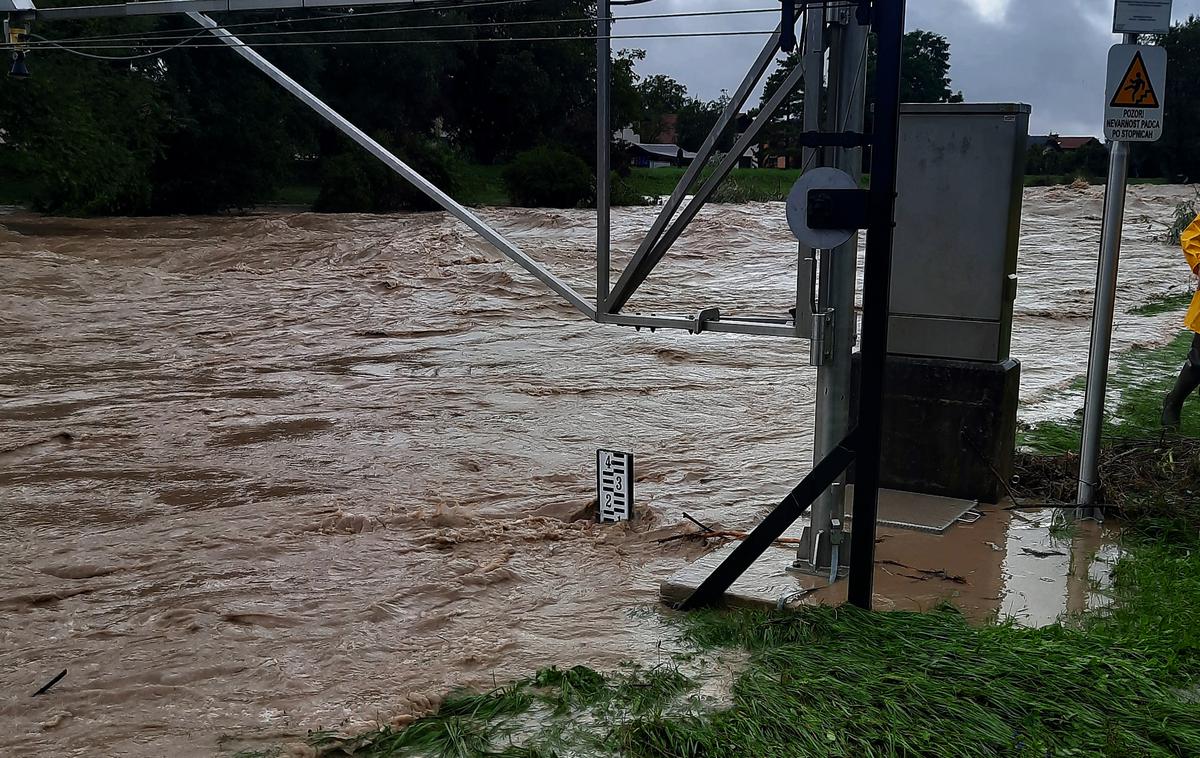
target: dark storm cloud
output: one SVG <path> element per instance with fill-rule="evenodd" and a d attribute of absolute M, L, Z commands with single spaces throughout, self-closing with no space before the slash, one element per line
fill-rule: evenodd
<path fill-rule="evenodd" d="M 1107 48 L 1119 39 L 1111 33 L 1113 0 L 910 0 L 907 26 L 943 33 L 951 42 L 953 87 L 973 102 L 1018 101 L 1033 105 L 1031 131 L 1083 135 L 1100 133 Z M 765 36 L 651 40 L 614 40 L 614 48 L 638 47 L 647 50 L 647 58 L 638 69 L 647 73 L 666 73 L 686 84 L 691 92 L 706 99 L 718 97 L 723 89 L 734 89 L 765 40 Z M 619 22 L 614 34 L 636 34 L 666 32 L 769 30 L 777 23 L 777 13 L 735 16 Z M 617 16 L 741 8 L 778 8 L 774 0 L 660 0 L 648 4 L 614 8 Z M 1174 19 L 1179 20 L 1200 12 L 1200 0 L 1174 0 Z"/>

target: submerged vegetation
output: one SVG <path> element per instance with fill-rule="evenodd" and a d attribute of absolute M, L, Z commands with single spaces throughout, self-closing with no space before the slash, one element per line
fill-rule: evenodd
<path fill-rule="evenodd" d="M 1200 755 L 1200 710 L 1192 700 L 1200 671 L 1200 553 L 1149 543 L 1118 565 L 1114 584 L 1118 602 L 1104 614 L 1041 629 L 1021 628 L 1010 623 L 973 626 L 948 605 L 927 613 L 869 613 L 853 608 L 809 608 L 798 612 L 708 611 L 677 617 L 684 652 L 672 664 L 606 676 L 587 668 L 545 669 L 531 677 L 486 693 L 451 696 L 437 713 L 402 729 L 385 728 L 353 738 L 315 737 L 324 755 L 385 756 L 785 756 Z M 707 671 L 718 669 L 721 650 L 748 655 L 725 700 L 702 695 L 703 674 L 686 676 L 676 666 Z"/>
<path fill-rule="evenodd" d="M 1181 292 L 1160 297 L 1129 310 L 1132 315 L 1147 316 L 1153 316 L 1173 312 L 1183 312 L 1191 302 L 1194 292 Z"/>
<path fill-rule="evenodd" d="M 1103 438 L 1109 441 L 1135 441 L 1156 444 L 1163 438 L 1160 421 L 1163 398 L 1172 385 L 1184 360 L 1193 335 L 1190 331 L 1184 331 L 1168 344 L 1152 348 L 1135 348 L 1118 357 L 1109 375 L 1109 406 L 1104 419 Z M 1021 447 L 1038 454 L 1061 454 L 1078 450 L 1080 443 L 1080 423 L 1073 421 L 1069 423 L 1045 422 L 1022 428 L 1018 441 Z M 1199 403 L 1193 398 L 1184 413 L 1181 431 L 1184 438 L 1200 438 L 1200 414 L 1191 411 Z"/>
<path fill-rule="evenodd" d="M 1166 236 L 1166 242 L 1175 246 L 1181 244 L 1181 237 L 1184 232 L 1200 212 L 1200 190 L 1194 190 L 1192 198 L 1177 204 Z"/>

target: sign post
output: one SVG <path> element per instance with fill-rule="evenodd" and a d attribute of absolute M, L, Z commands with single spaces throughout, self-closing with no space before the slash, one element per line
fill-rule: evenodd
<path fill-rule="evenodd" d="M 1104 410 L 1127 179 L 1128 160 L 1131 142 L 1154 142 L 1162 136 L 1167 54 L 1164 48 L 1137 45 L 1137 33 L 1125 33 L 1124 44 L 1114 46 L 1110 51 L 1105 99 L 1105 135 L 1111 142 L 1110 161 L 1105 196 L 1100 255 L 1095 294 L 1081 448 L 1077 503 L 1079 517 L 1099 517 L 1094 507 L 1098 484 L 1099 452 Z M 1170 2 L 1117 2 L 1116 26 L 1121 26 L 1123 9 L 1128 10 L 1127 6 L 1167 6 L 1166 24 L 1169 28 Z"/>

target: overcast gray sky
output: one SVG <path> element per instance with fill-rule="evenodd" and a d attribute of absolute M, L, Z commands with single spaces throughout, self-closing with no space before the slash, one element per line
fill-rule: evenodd
<path fill-rule="evenodd" d="M 1108 47 L 1120 39 L 1111 33 L 1114 0 L 909 0 L 906 28 L 931 30 L 945 35 L 951 43 L 951 84 L 971 102 L 1025 102 L 1032 105 L 1031 132 L 1070 135 L 1099 135 L 1102 130 L 1102 104 Z M 638 66 L 641 73 L 665 73 L 684 83 L 692 94 L 708 100 L 736 87 L 765 40 L 762 36 L 645 40 L 614 40 L 614 49 L 635 47 L 647 50 L 647 59 Z M 724 30 L 769 30 L 777 23 L 777 14 L 766 13 L 735 16 L 617 22 L 613 34 Z M 658 0 L 646 4 L 614 8 L 615 16 L 628 15 L 779 6 L 775 0 Z M 1200 0 L 1174 0 L 1173 18 L 1178 21 L 1200 12 Z"/>

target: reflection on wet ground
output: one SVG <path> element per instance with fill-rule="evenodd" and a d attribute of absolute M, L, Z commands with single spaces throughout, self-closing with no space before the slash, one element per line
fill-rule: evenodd
<path fill-rule="evenodd" d="M 1089 521 L 1069 522 L 1061 511 L 1046 510 L 1031 512 L 1008 510 L 1002 506 L 980 506 L 977 521 L 956 523 L 942 534 L 886 527 L 878 528 L 874 591 L 877 610 L 929 610 L 940 603 L 951 602 L 974 620 L 1011 619 L 1022 625 L 1043 626 L 1110 602 L 1105 590 L 1111 583 L 1110 571 L 1120 556 L 1117 530 Z M 846 601 L 847 582 L 841 581 L 829 587 L 827 579 L 789 571 L 795 548 L 773 546 L 729 591 L 735 603 L 763 607 L 804 604 L 839 604 Z M 663 598 L 669 602 L 681 602 L 734 548 L 730 545 L 707 555 L 663 581 Z M 794 528 L 787 535 L 800 536 Z"/>
<path fill-rule="evenodd" d="M 696 546 L 656 541 L 680 528 L 683 510 L 706 522 L 744 529 L 811 466 L 813 377 L 806 344 L 731 336 L 636 332 L 584 322 L 542 287 L 443 214 L 363 215 L 267 214 L 236 218 L 50 219 L 15 211 L 1 215 L 0 370 L 0 611 L 0 753 L 207 756 L 221 734 L 267 737 L 425 712 L 449 687 L 487 685 L 552 662 L 608 668 L 625 659 L 649 660 L 667 631 L 655 615 L 632 611 L 657 605 L 659 583 L 699 554 Z M 1027 193 L 1013 352 L 1023 363 L 1023 416 L 1030 420 L 1069 415 L 1078 404 L 1068 384 L 1084 364 L 1102 190 L 1051 188 Z M 724 312 L 784 313 L 795 290 L 795 250 L 780 203 L 706 207 L 633 307 L 688 313 L 715 304 Z M 1138 187 L 1130 199 L 1115 346 L 1162 343 L 1175 334 L 1178 316 L 1132 317 L 1131 307 L 1188 285 L 1175 251 L 1157 242 L 1163 219 L 1190 188 Z M 1012 515 L 992 514 L 952 530 L 999 546 L 995 568 L 932 560 L 933 543 L 902 564 L 968 576 L 999 610 L 1035 622 L 1049 618 L 1070 592 L 1015 582 L 1018 574 L 1060 574 L 1070 558 L 1047 553 L 1037 531 L 1011 525 Z M 593 225 L 586 211 L 486 210 L 487 219 L 584 292 L 591 282 Z M 583 521 L 592 503 L 594 449 L 624 448 L 639 454 L 638 501 L 646 518 L 634 527 L 601 528 Z M 615 264 L 628 257 L 656 211 L 641 207 L 615 213 Z M 908 579 L 921 604 L 962 588 Z M 65 668 L 68 673 L 46 696 L 28 696 Z"/>

